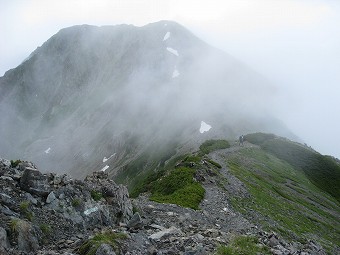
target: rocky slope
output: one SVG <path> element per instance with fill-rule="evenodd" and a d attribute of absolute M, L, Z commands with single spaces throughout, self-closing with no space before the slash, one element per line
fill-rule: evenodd
<path fill-rule="evenodd" d="M 129 163 L 144 153 L 151 155 L 161 152 L 157 157 L 168 159 L 172 154 L 168 147 L 179 148 L 183 146 L 192 149 L 208 137 L 226 137 L 233 138 L 241 133 L 263 130 L 286 135 L 290 132 L 268 112 L 271 108 L 275 89 L 261 76 L 227 54 L 208 45 L 177 23 L 168 21 L 162 21 L 141 27 L 125 25 L 100 27 L 85 25 L 62 29 L 34 51 L 21 65 L 7 72 L 0 80 L 0 135 L 2 139 L 0 146 L 0 155 L 12 159 L 26 159 L 34 162 L 43 170 L 69 174 L 73 177 L 82 178 L 95 169 L 99 170 L 107 166 L 111 176 L 126 168 Z M 199 132 L 201 120 L 212 126 L 211 130 L 203 134 Z"/>
<path fill-rule="evenodd" d="M 0 246 L 3 254 L 98 254 L 222 254 L 239 254 L 244 248 L 248 254 L 297 254 L 301 255 L 336 254 L 340 251 L 336 240 L 339 235 L 336 231 L 338 223 L 332 220 L 339 217 L 339 205 L 331 198 L 320 191 L 309 189 L 304 186 L 304 179 L 300 179 L 299 188 L 310 192 L 307 202 L 297 204 L 299 194 L 295 193 L 296 200 L 287 200 L 289 193 L 283 187 L 280 193 L 287 192 L 285 197 L 277 196 L 265 183 L 267 177 L 276 185 L 276 191 L 280 191 L 280 183 L 274 177 L 275 170 L 271 161 L 261 160 L 268 176 L 263 173 L 260 164 L 256 170 L 252 168 L 255 158 L 251 153 L 260 153 L 261 149 L 256 145 L 246 142 L 243 146 L 233 145 L 229 148 L 210 152 L 209 154 L 191 157 L 198 160 L 190 162 L 180 159 L 176 163 L 176 168 L 185 165 L 195 170 L 194 180 L 204 188 L 205 192 L 204 198 L 199 205 L 199 211 L 172 204 L 149 201 L 151 193 L 144 193 L 133 199 L 128 198 L 127 188 L 108 179 L 106 172 L 95 172 L 83 181 L 71 179 L 68 175 L 43 174 L 37 170 L 34 164 L 27 162 L 10 162 L 6 160 L 0 160 Z M 256 199 L 261 190 L 278 200 L 279 204 L 275 205 L 275 200 L 270 201 L 285 214 L 288 205 L 294 205 L 287 216 L 297 227 L 307 227 L 298 216 L 297 212 L 308 213 L 302 217 L 314 219 L 313 223 L 318 229 L 315 233 L 313 228 L 301 233 L 293 226 L 285 224 L 285 218 L 278 220 L 270 213 L 271 207 L 266 207 Z M 241 173 L 256 171 L 257 175 L 255 179 L 250 175 L 245 178 L 235 170 L 235 158 L 240 159 L 241 155 L 248 155 L 239 162 L 249 167 Z M 292 185 L 294 177 L 281 173 Z M 330 237 L 322 232 L 327 226 Z M 258 180 L 263 181 L 254 194 L 254 187 L 260 184 Z M 320 225 L 322 221 L 330 223 L 327 225 Z M 312 214 L 310 208 L 317 206 Z M 241 202 L 246 200 L 248 205 Z"/>

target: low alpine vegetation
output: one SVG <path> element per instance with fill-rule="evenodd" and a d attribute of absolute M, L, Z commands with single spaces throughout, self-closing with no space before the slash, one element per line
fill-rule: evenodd
<path fill-rule="evenodd" d="M 205 191 L 201 184 L 194 180 L 195 169 L 184 167 L 180 167 L 170 172 L 168 175 L 167 175 L 155 182 L 151 190 L 152 194 L 150 198 L 151 200 L 162 203 L 171 203 L 179 205 L 184 207 L 188 207 L 194 209 L 198 209 L 199 204 L 204 197 Z"/>
<path fill-rule="evenodd" d="M 216 150 L 229 148 L 230 146 L 229 142 L 225 140 L 207 140 L 200 146 L 200 150 L 203 155 L 205 154 L 209 154 L 209 153 L 214 151 Z"/>
<path fill-rule="evenodd" d="M 228 245 L 229 246 L 224 246 L 222 245 L 218 247 L 216 255 L 234 255 L 238 254 L 243 255 L 254 255 L 261 254 L 265 255 L 267 254 L 271 254 L 268 248 L 268 247 L 259 244 L 257 238 L 252 236 L 235 236 L 231 241 Z"/>
<path fill-rule="evenodd" d="M 96 235 L 92 238 L 85 242 L 79 249 L 79 254 L 84 255 L 95 255 L 97 250 L 102 244 L 106 244 L 110 245 L 115 250 L 118 246 L 118 240 L 121 239 L 125 239 L 127 238 L 126 234 L 120 233 L 107 232 L 103 232 Z"/>

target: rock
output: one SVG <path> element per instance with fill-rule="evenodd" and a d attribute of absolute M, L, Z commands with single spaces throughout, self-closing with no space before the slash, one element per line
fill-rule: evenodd
<path fill-rule="evenodd" d="M 18 220 L 16 228 L 17 236 L 18 249 L 22 251 L 29 252 L 34 252 L 39 249 L 39 244 L 36 231 L 35 230 L 31 224 L 23 220 Z"/>
<path fill-rule="evenodd" d="M 32 203 L 32 204 L 37 205 L 38 202 L 37 199 L 36 199 L 29 193 L 25 193 L 25 195 L 26 199 Z"/>
<path fill-rule="evenodd" d="M 139 213 L 137 211 L 129 221 L 127 224 L 127 227 L 130 228 L 137 228 L 141 227 L 143 223 Z"/>
<path fill-rule="evenodd" d="M 20 187 L 24 190 L 32 194 L 35 194 L 41 196 L 46 196 L 50 193 L 51 189 L 51 188 L 48 182 L 48 177 L 37 170 L 32 168 L 26 167 L 22 176 L 20 180 Z"/>
<path fill-rule="evenodd" d="M 9 248 L 10 246 L 10 245 L 7 234 L 6 230 L 4 228 L 0 227 L 0 250 L 1 252 L 2 248 Z"/>
<path fill-rule="evenodd" d="M 173 226 L 171 227 L 155 233 L 149 236 L 149 240 L 150 239 L 154 241 L 158 241 L 163 238 L 169 236 L 169 235 L 182 234 L 181 230 L 176 228 L 176 227 Z"/>
<path fill-rule="evenodd" d="M 48 204 L 55 200 L 56 198 L 56 197 L 53 191 L 52 192 L 51 191 L 47 197 L 46 202 L 47 204 L 48 202 Z"/>
<path fill-rule="evenodd" d="M 208 230 L 204 231 L 204 235 L 210 237 L 215 238 L 219 236 L 220 234 L 219 235 L 219 230 L 215 229 L 206 229 Z"/>
<path fill-rule="evenodd" d="M 0 193 L 0 200 L 1 204 L 3 204 L 10 207 L 14 205 L 15 204 L 12 198 L 8 195 L 4 193 Z"/>
<path fill-rule="evenodd" d="M 279 241 L 275 235 L 271 235 L 269 239 L 269 245 L 270 247 L 274 247 L 278 245 L 279 243 Z"/>
<path fill-rule="evenodd" d="M 116 255 L 116 254 L 110 245 L 106 244 L 101 244 L 97 250 L 95 254 L 96 255 Z"/>
<path fill-rule="evenodd" d="M 106 197 L 109 204 L 113 206 L 114 211 L 114 215 L 117 217 L 117 221 L 120 221 L 126 223 L 129 221 L 133 214 L 133 209 L 132 204 L 129 198 L 129 194 L 127 189 L 125 186 L 121 185 L 111 185 L 113 184 L 108 182 L 103 185 L 102 190 L 102 194 Z"/>
<path fill-rule="evenodd" d="M 0 163 L 1 163 L 6 167 L 10 167 L 11 166 L 11 162 L 9 160 L 0 158 Z"/>

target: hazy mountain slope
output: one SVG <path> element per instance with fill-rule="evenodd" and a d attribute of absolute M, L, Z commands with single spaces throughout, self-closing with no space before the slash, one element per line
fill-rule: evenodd
<path fill-rule="evenodd" d="M 191 149 L 197 147 L 199 143 L 208 137 L 234 137 L 242 133 L 254 131 L 269 131 L 284 135 L 292 135 L 282 123 L 271 116 L 268 110 L 275 90 L 262 77 L 228 55 L 206 44 L 177 23 L 167 21 L 163 21 L 141 27 L 126 25 L 97 27 L 85 25 L 63 29 L 34 51 L 29 58 L 16 68 L 8 71 L 0 80 L 0 115 L 2 119 L 0 127 L 0 134 L 3 139 L 0 145 L 0 154 L 8 158 L 24 158 L 34 161 L 42 169 L 68 172 L 77 177 L 84 177 L 87 173 L 108 166 L 108 171 L 123 169 L 130 162 L 146 151 L 158 150 L 159 146 L 163 146 L 165 151 L 169 143 L 178 144 L 177 150 Z M 198 132 L 202 119 L 214 128 L 202 135 Z"/>

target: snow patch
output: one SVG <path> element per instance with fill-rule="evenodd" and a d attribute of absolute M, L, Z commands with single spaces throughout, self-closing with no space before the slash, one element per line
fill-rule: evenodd
<path fill-rule="evenodd" d="M 116 153 L 113 154 L 107 158 L 105 156 L 102 161 L 103 163 L 107 161 L 112 157 L 115 156 Z"/>
<path fill-rule="evenodd" d="M 100 171 L 101 171 L 105 172 L 109 167 L 107 164 L 106 166 L 101 169 Z"/>
<path fill-rule="evenodd" d="M 51 150 L 50 146 L 48 149 L 44 151 L 47 155 Z"/>
<path fill-rule="evenodd" d="M 170 36 L 170 32 L 167 32 L 164 37 L 163 40 L 164 41 L 166 41 Z"/>
<path fill-rule="evenodd" d="M 172 48 L 168 47 L 166 49 L 171 53 L 177 56 L 179 56 L 178 51 Z"/>
<path fill-rule="evenodd" d="M 208 132 L 212 127 L 208 124 L 203 121 L 201 121 L 200 133 Z"/>
<path fill-rule="evenodd" d="M 172 78 L 175 78 L 179 76 L 180 74 L 178 70 L 177 71 L 177 67 L 176 66 L 174 72 L 173 70 Z"/>

